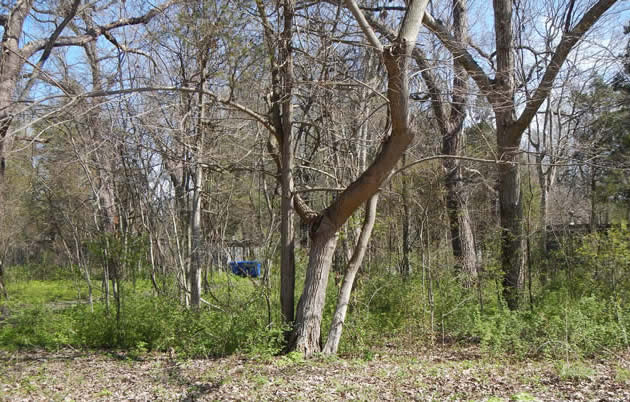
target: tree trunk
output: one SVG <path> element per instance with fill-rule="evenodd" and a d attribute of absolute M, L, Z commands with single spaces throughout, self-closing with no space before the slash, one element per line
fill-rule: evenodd
<path fill-rule="evenodd" d="M 414 133 L 409 126 L 408 104 L 409 100 L 408 77 L 408 59 L 414 47 L 428 0 L 420 0 L 411 2 L 403 20 L 397 39 L 390 47 L 384 48 L 367 22 L 355 0 L 347 0 L 346 4 L 353 14 L 372 45 L 382 53 L 384 63 L 388 73 L 388 86 L 387 93 L 391 122 L 391 135 L 383 143 L 381 149 L 370 166 L 333 201 L 318 217 L 312 226 L 311 233 L 312 242 L 303 293 L 298 304 L 295 327 L 290 344 L 290 350 L 302 351 L 307 357 L 320 350 L 320 330 L 328 277 L 337 239 L 336 233 L 357 209 L 379 191 L 380 186 L 389 178 L 391 172 L 413 139 Z"/>
<path fill-rule="evenodd" d="M 321 351 L 320 331 L 329 273 L 337 241 L 337 229 L 324 214 L 315 233 L 311 236 L 312 240 L 303 293 L 298 304 L 295 328 L 291 338 L 290 349 L 303 353 L 308 357 Z"/>
<path fill-rule="evenodd" d="M 295 0 L 286 0 L 282 1 L 283 21 L 283 31 L 279 34 L 273 31 L 262 1 L 256 0 L 259 15 L 262 21 L 265 45 L 271 62 L 271 76 L 272 86 L 270 118 L 273 128 L 273 134 L 278 143 L 280 156 L 274 158 L 280 174 L 282 192 L 281 207 L 281 243 L 280 248 L 281 258 L 280 265 L 281 281 L 280 292 L 281 312 L 286 323 L 291 323 L 294 319 L 295 258 L 294 254 L 295 242 L 294 215 L 294 205 L 297 201 L 293 194 L 293 167 L 294 161 L 293 148 L 294 142 L 292 126 L 293 76 L 293 57 L 292 46 Z M 277 37 L 280 37 L 280 45 L 276 45 Z"/>
<path fill-rule="evenodd" d="M 591 233 L 594 233 L 598 224 L 597 219 L 597 185 L 596 176 L 594 172 L 592 172 L 591 175 L 590 192 L 591 200 L 591 209 L 589 229 Z"/>
<path fill-rule="evenodd" d="M 0 259 L 0 294 L 7 300 L 9 299 L 4 280 L 4 263 L 2 259 Z"/>
<path fill-rule="evenodd" d="M 502 162 L 498 164 L 501 237 L 502 265 L 504 270 L 503 285 L 503 296 L 508 306 L 512 311 L 519 307 L 519 296 L 521 285 L 521 270 L 523 262 L 523 212 L 520 188 L 520 178 L 518 162 L 518 152 L 513 151 L 519 147 L 500 147 Z"/>
<path fill-rule="evenodd" d="M 540 190 L 541 191 L 540 198 L 540 214 L 539 219 L 540 231 L 539 250 L 542 255 L 538 258 L 541 262 L 540 267 L 540 279 L 542 284 L 544 285 L 548 278 L 547 266 L 544 261 L 547 259 L 548 250 L 547 243 L 547 209 L 548 189 L 546 177 L 542 165 L 542 156 L 536 156 L 536 168 Z"/>
<path fill-rule="evenodd" d="M 461 169 L 458 162 L 451 159 L 444 159 L 443 163 L 443 167 L 445 171 L 446 201 L 450 230 L 450 237 L 453 254 L 456 260 L 456 268 L 463 276 L 462 281 L 465 286 L 472 286 L 477 277 L 477 260 L 476 251 L 470 216 L 462 182 Z M 443 146 L 443 153 L 446 155 L 456 155 L 457 153 L 449 146 Z M 445 138 L 445 142 L 449 142 Z M 455 136 L 459 134 L 452 134 Z"/>
<path fill-rule="evenodd" d="M 362 264 L 372 232 L 375 222 L 378 199 L 378 192 L 367 201 L 363 225 L 357 243 L 350 260 L 343 281 L 326 343 L 323 349 L 324 354 L 336 354 L 338 349 L 339 344 L 347 311 L 349 301 L 355 278 Z"/>
<path fill-rule="evenodd" d="M 282 110 L 281 120 L 283 140 L 281 146 L 281 178 L 282 190 L 281 213 L 281 305 L 284 322 L 291 323 L 294 319 L 295 255 L 295 239 L 293 205 L 293 166 L 294 162 L 293 147 L 294 142 L 292 126 L 293 59 L 291 42 L 293 34 L 294 0 L 285 0 L 283 4 L 283 31 L 281 36 L 280 63 Z"/>
<path fill-rule="evenodd" d="M 201 161 L 203 154 L 207 114 L 206 106 L 204 102 L 203 94 L 199 94 L 199 103 L 201 109 L 197 126 L 198 134 L 196 153 L 196 159 L 195 178 L 193 194 L 193 199 L 191 204 L 192 210 L 190 215 L 191 237 L 191 253 L 188 279 L 190 291 L 190 306 L 197 311 L 200 307 L 201 291 L 201 272 L 202 268 L 201 253 L 202 249 L 201 232 L 201 190 L 203 182 L 203 167 Z M 204 80 L 202 78 L 202 89 Z M 202 69 L 202 75 L 204 74 Z"/>
<path fill-rule="evenodd" d="M 12 120 L 13 104 L 13 97 L 18 83 L 20 71 L 24 63 L 23 55 L 20 50 L 19 45 L 25 19 L 28 15 L 32 6 L 33 0 L 26 0 L 18 2 L 10 12 L 3 26 L 3 33 L 1 42 L 0 73 L 0 191 L 3 187 L 6 165 L 6 147 L 9 140 L 9 128 Z"/>
<path fill-rule="evenodd" d="M 403 205 L 402 224 L 402 258 L 401 271 L 404 276 L 408 276 L 410 274 L 411 270 L 409 258 L 410 244 L 410 212 L 408 194 L 408 179 L 406 173 L 402 171 L 402 201 Z M 404 154 L 402 158 L 402 165 L 406 165 L 406 154 Z"/>
<path fill-rule="evenodd" d="M 517 155 L 522 135 L 553 88 L 553 83 L 568 55 L 574 46 L 599 19 L 608 10 L 615 4 L 618 0 L 598 0 L 587 9 L 578 21 L 571 21 L 572 13 L 571 9 L 567 10 L 567 21 L 560 41 L 553 52 L 536 89 L 528 93 L 524 108 L 517 119 L 515 96 L 514 36 L 513 11 L 514 4 L 512 0 L 493 0 L 496 53 L 496 73 L 493 80 L 484 72 L 464 46 L 454 39 L 440 22 L 435 20 L 429 15 L 425 15 L 423 21 L 427 27 L 437 35 L 444 46 L 448 48 L 457 64 L 464 68 L 480 89 L 493 107 L 497 129 L 497 148 L 501 161 L 498 165 L 498 188 L 500 205 L 502 247 L 502 265 L 504 272 L 504 295 L 509 307 L 513 309 L 518 308 L 518 289 L 523 258 L 523 244 L 522 210 Z"/>
<path fill-rule="evenodd" d="M 464 276 L 463 282 L 465 286 L 473 286 L 478 277 L 478 260 L 472 224 L 467 202 L 465 199 L 460 199 L 458 219 L 459 219 L 459 232 L 461 248 L 461 265 Z"/>

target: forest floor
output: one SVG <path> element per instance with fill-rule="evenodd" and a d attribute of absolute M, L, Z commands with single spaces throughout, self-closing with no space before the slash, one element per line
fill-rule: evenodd
<path fill-rule="evenodd" d="M 542 360 L 516 360 L 486 356 L 476 347 L 443 347 L 403 352 L 392 348 L 360 358 L 317 358 L 306 360 L 295 354 L 267 359 L 258 359 L 241 356 L 200 360 L 181 360 L 167 354 L 149 354 L 131 357 L 122 353 L 72 350 L 0 352 L 0 400 L 12 401 L 31 400 L 100 400 L 104 401 L 207 400 L 357 400 L 479 400 L 488 401 L 511 400 L 551 400 L 630 401 L 630 353 L 609 355 L 603 359 L 566 362 Z"/>

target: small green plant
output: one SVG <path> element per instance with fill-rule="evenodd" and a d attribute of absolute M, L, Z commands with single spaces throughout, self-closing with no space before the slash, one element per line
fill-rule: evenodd
<path fill-rule="evenodd" d="M 292 351 L 283 356 L 276 360 L 275 364 L 279 367 L 289 366 L 297 364 L 302 364 L 306 361 L 302 352 Z"/>
<path fill-rule="evenodd" d="M 253 381 L 257 388 L 259 388 L 269 383 L 269 378 L 263 375 L 259 374 L 258 374 L 253 377 Z"/>
<path fill-rule="evenodd" d="M 558 377 L 564 380 L 569 380 L 574 381 L 588 379 L 595 375 L 595 371 L 591 368 L 584 364 L 580 362 L 563 362 L 556 363 L 556 369 Z"/>
<path fill-rule="evenodd" d="M 363 352 L 363 356 L 362 357 L 364 361 L 372 361 L 374 358 L 374 354 L 371 350 L 367 349 L 366 348 Z"/>
<path fill-rule="evenodd" d="M 621 367 L 616 367 L 615 372 L 615 379 L 617 382 L 624 383 L 630 383 L 630 369 L 625 368 Z"/>
<path fill-rule="evenodd" d="M 108 397 L 113 395 L 111 391 L 105 388 L 98 393 L 96 395 L 97 398 L 104 397 Z"/>

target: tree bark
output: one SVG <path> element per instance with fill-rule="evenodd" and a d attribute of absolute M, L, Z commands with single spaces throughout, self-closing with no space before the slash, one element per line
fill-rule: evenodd
<path fill-rule="evenodd" d="M 338 228 L 323 215 L 315 233 L 310 235 L 312 240 L 303 293 L 298 304 L 295 325 L 289 346 L 291 350 L 302 352 L 307 357 L 321 351 L 320 335 L 322 318 L 329 273 L 338 237 L 337 232 Z"/>
<path fill-rule="evenodd" d="M 203 179 L 203 167 L 201 161 L 203 155 L 205 134 L 207 123 L 207 105 L 204 104 L 204 96 L 200 92 L 199 97 L 200 112 L 199 121 L 197 125 L 198 135 L 196 149 L 195 174 L 195 178 L 192 203 L 191 204 L 192 210 L 190 215 L 191 237 L 191 254 L 188 279 L 190 291 L 190 306 L 197 311 L 200 307 L 201 297 L 201 279 L 202 263 L 201 253 L 202 249 L 201 216 L 201 198 Z M 204 77 L 205 63 L 202 64 L 201 75 Z M 205 78 L 202 77 L 201 86 L 203 88 Z"/>
<path fill-rule="evenodd" d="M 499 196 L 500 210 L 501 242 L 503 275 L 503 296 L 508 306 L 512 311 L 519 307 L 519 295 L 522 283 L 521 278 L 521 270 L 523 263 L 524 250 L 523 223 L 523 211 L 520 187 L 520 176 L 518 160 L 518 147 L 508 147 L 500 146 L 499 149 L 503 151 L 501 155 L 501 161 L 498 165 Z"/>
<path fill-rule="evenodd" d="M 370 198 L 366 205 L 365 215 L 363 223 L 356 246 L 348 265 L 342 284 L 337 303 L 335 312 L 328 335 L 326 343 L 323 349 L 323 353 L 328 354 L 336 354 L 338 350 L 351 293 L 356 276 L 362 264 L 372 232 L 376 218 L 376 213 L 378 201 L 378 193 Z"/>
<path fill-rule="evenodd" d="M 283 141 L 280 146 L 281 150 L 281 186 L 282 190 L 281 209 L 281 285 L 280 294 L 282 314 L 285 322 L 292 323 L 294 319 L 295 255 L 295 238 L 293 204 L 293 170 L 294 160 L 293 149 L 294 139 L 292 125 L 293 62 L 291 41 L 293 36 L 294 0 L 285 0 L 283 4 L 283 13 L 284 25 L 281 37 L 280 62 L 280 70 L 281 86 L 280 90 L 282 101 L 280 122 Z"/>

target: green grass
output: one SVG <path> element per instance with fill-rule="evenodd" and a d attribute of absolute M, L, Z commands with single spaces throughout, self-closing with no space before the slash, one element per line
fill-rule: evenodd
<path fill-rule="evenodd" d="M 11 303 L 35 305 L 42 304 L 65 301 L 72 301 L 86 298 L 88 294 L 87 286 L 84 281 L 76 282 L 69 280 L 56 280 L 50 281 L 33 280 L 29 281 L 9 282 L 7 285 L 7 291 L 9 295 Z"/>
<path fill-rule="evenodd" d="M 630 369 L 625 368 L 621 367 L 616 367 L 615 372 L 615 379 L 617 382 L 624 383 L 630 383 Z"/>
<path fill-rule="evenodd" d="M 122 302 L 119 316 L 113 298 L 108 312 L 101 297 L 100 286 L 94 290 L 93 312 L 86 303 L 71 303 L 87 296 L 85 285 L 79 285 L 69 280 L 46 281 L 27 281 L 13 282 L 9 288 L 11 300 L 5 303 L 8 311 L 0 325 L 0 347 L 9 349 L 36 348 L 56 349 L 67 346 L 82 348 L 111 348 L 127 350 L 129 358 L 137 358 L 148 351 L 173 349 L 181 357 L 192 357 L 223 356 L 238 352 L 262 356 L 276 355 L 284 345 L 283 328 L 280 324 L 276 295 L 269 295 L 274 301 L 269 312 L 266 296 L 268 289 L 258 280 L 240 278 L 222 273 L 215 273 L 212 278 L 210 293 L 203 295 L 213 304 L 212 308 L 204 305 L 200 312 L 191 311 L 181 305 L 176 294 L 169 294 L 158 297 L 151 292 L 150 281 L 137 281 L 135 292 L 130 281 L 125 281 L 122 286 Z M 273 322 L 269 324 L 270 312 Z"/>
<path fill-rule="evenodd" d="M 581 362 L 574 362 L 570 363 L 564 362 L 560 362 L 556 364 L 556 370 L 559 377 L 564 380 L 581 380 L 588 379 L 595 375 L 595 370 Z"/>

